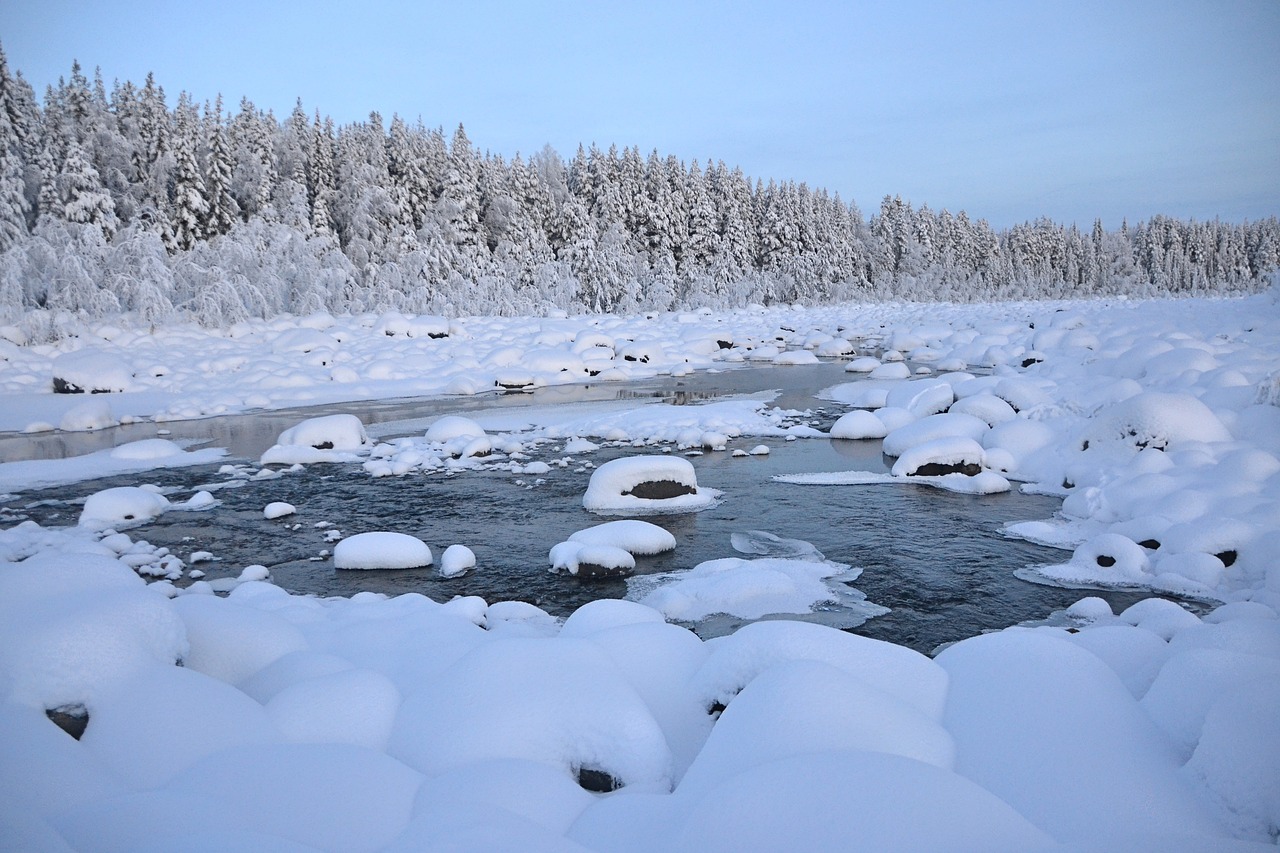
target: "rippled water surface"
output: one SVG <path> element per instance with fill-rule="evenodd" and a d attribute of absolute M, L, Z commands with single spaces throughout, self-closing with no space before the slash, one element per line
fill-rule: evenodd
<path fill-rule="evenodd" d="M 299 593 L 345 596 L 364 589 L 387 593 L 419 592 L 441 601 L 456 595 L 479 595 L 490 601 L 524 599 L 560 616 L 593 599 L 626 595 L 625 581 L 584 582 L 547 572 L 547 550 L 578 530 L 609 519 L 586 512 L 580 504 L 591 471 L 555 468 L 541 479 L 493 471 L 372 478 L 357 465 L 320 464 L 278 477 L 215 490 L 221 505 L 207 512 L 171 512 L 129 534 L 169 548 L 185 560 L 193 551 L 210 551 L 220 560 L 197 565 L 212 577 L 237 574 L 246 564 L 266 564 L 275 583 Z M 638 561 L 638 573 L 690 568 L 704 560 L 737 555 L 729 541 L 733 533 L 756 529 L 811 543 L 829 559 L 865 569 L 854 585 L 871 601 L 893 610 L 852 630 L 924 651 L 979 632 L 1044 617 L 1088 594 L 1026 583 L 1012 574 L 1026 564 L 1062 561 L 1066 553 L 1000 537 L 996 530 L 1007 521 L 1050 517 L 1060 504 L 1056 499 L 1015 493 L 976 497 L 911 485 L 805 486 L 773 482 L 774 474 L 842 470 L 886 471 L 878 442 L 759 439 L 738 438 L 731 447 L 770 446 L 771 455 L 736 458 L 721 452 L 692 457 L 700 485 L 724 491 L 722 503 L 698 514 L 647 516 L 676 535 L 676 551 Z M 502 406 L 654 395 L 694 404 L 718 391 L 747 392 L 786 385 L 780 405 L 812 409 L 811 418 L 823 429 L 843 410 L 812 398 L 820 388 L 850 379 L 831 364 L 812 368 L 749 370 L 660 381 L 622 388 L 554 389 L 540 396 L 354 404 L 339 409 L 358 412 L 369 422 L 387 422 Z M 346 535 L 373 530 L 392 530 L 419 536 L 439 556 L 449 544 L 464 543 L 477 554 L 477 570 L 461 579 L 441 579 L 434 570 L 337 572 L 327 556 L 334 530 Z M 27 516 L 43 524 L 74 524 L 80 510 L 76 500 L 105 487 L 150 482 L 174 489 L 173 500 L 234 479 L 212 466 L 137 475 L 24 493 L 4 502 L 10 519 Z M 214 442 L 251 461 L 299 414 L 238 417 L 246 429 L 237 435 L 227 423 L 195 422 L 181 425 L 189 437 L 199 437 L 202 424 Z M 577 459 L 598 465 L 611 458 L 656 450 L 608 447 Z M 263 519 L 262 508 L 274 500 L 296 505 L 296 515 L 273 521 Z M 1121 608 L 1144 596 L 1107 592 L 1113 607 Z M 558 443 L 540 446 L 539 457 L 560 458 Z M 722 620 L 701 627 L 710 634 L 733 626 Z"/>

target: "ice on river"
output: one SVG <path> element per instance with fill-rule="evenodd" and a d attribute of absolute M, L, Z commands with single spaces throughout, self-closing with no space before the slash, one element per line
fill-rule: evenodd
<path fill-rule="evenodd" d="M 343 599 L 290 594 L 252 565 L 230 584 L 143 579 L 186 568 L 119 530 L 18 522 L 0 530 L 0 839 L 19 850 L 244 849 L 366 851 L 492 847 L 615 850 L 819 849 L 1053 851 L 1273 849 L 1280 832 L 1280 618 L 1280 317 L 1274 293 L 1238 300 L 771 309 L 657 318 L 314 318 L 245 323 L 230 334 L 159 328 L 145 348 L 87 333 L 56 345 L 5 350 L 3 426 L 55 423 L 81 402 L 51 394 L 55 359 L 91 347 L 122 360 L 131 390 L 109 393 L 112 421 L 488 388 L 504 376 L 538 385 L 637 378 L 739 364 L 799 361 L 838 338 L 879 354 L 868 381 L 829 389 L 826 400 L 868 411 L 910 451 L 978 464 L 979 472 L 887 478 L 895 482 L 1000 479 L 1063 497 L 1061 516 L 1007 528 L 1064 547 L 1063 562 L 1039 572 L 1076 585 L 1125 585 L 1225 603 L 1201 616 L 1175 602 L 1151 597 L 1118 614 L 1092 598 L 1049 620 L 958 641 L 933 658 L 826 626 L 774 617 L 707 640 L 677 622 L 721 612 L 766 616 L 857 604 L 839 589 L 857 573 L 779 532 L 738 537 L 738 555 L 631 581 L 636 601 L 593 602 L 561 623 L 531 603 L 362 593 Z M 608 411 L 539 413 L 520 425 L 483 422 L 489 455 L 456 456 L 426 436 L 366 443 L 359 414 L 281 435 L 282 464 L 320 460 L 396 473 L 550 475 L 607 445 L 627 464 L 596 470 L 605 499 L 662 480 L 704 492 L 675 454 L 658 455 L 655 444 L 707 450 L 752 434 L 837 441 L 757 400 L 699 406 L 618 405 Z M 86 517 L 116 525 L 160 512 L 169 499 L 148 489 L 86 500 Z M 125 462 L 152 464 L 168 457 L 157 444 L 124 452 Z M 619 528 L 579 547 L 625 551 Z M 359 560 L 400 550 L 376 539 Z M 163 352 L 164 382 L 144 368 Z M 867 482 L 867 472 L 846 472 L 828 481 Z M 8 480 L 18 490 L 40 480 L 33 472 Z M 765 460 L 730 463 L 784 465 L 785 448 Z M 303 359 L 319 346 L 344 360 Z"/>

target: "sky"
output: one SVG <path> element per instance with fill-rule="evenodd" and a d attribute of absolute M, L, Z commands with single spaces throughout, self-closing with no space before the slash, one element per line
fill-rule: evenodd
<path fill-rule="evenodd" d="M 870 217 L 886 195 L 987 220 L 998 228 L 1043 217 L 1087 227 L 1098 217 L 1110 228 L 1153 216 L 1240 221 L 1280 215 L 1280 0 L 1034 0 L 779 2 L 648 2 L 367 0 L 363 2 L 4 0 L 0 4 L 0 41 L 9 61 L 41 94 L 79 61 L 89 74 L 140 83 L 153 71 L 171 106 L 184 89 L 200 103 L 219 95 L 234 109 L 243 97 L 283 118 L 298 101 L 341 124 L 367 120 L 372 111 L 451 130 L 461 122 L 475 147 L 511 156 L 551 146 L 568 159 L 581 144 L 632 146 L 687 160 L 722 160 L 755 178 L 795 181 L 837 192 Z"/>

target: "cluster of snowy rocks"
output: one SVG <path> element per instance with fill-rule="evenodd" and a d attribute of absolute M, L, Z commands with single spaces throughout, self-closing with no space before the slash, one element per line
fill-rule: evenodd
<path fill-rule="evenodd" d="M 294 595 L 261 580 L 242 582 L 227 595 L 166 595 L 107 551 L 80 543 L 75 551 L 49 547 L 0 571 L 0 835 L 12 849 L 334 851 L 450 849 L 643 850 L 841 849 L 855 842 L 879 850 L 1269 850 L 1280 824 L 1280 747 L 1273 730 L 1280 711 L 1280 618 L 1265 604 L 1230 603 L 1201 618 L 1170 602 L 1151 598 L 1117 615 L 1098 599 L 1085 599 L 1066 614 L 1070 627 L 1013 628 L 956 643 L 932 659 L 898 646 L 799 621 L 761 621 L 706 642 L 641 603 L 602 599 L 559 621 L 530 604 L 459 598 L 440 604 L 418 594 L 323 599 Z M 644 529 L 625 532 L 651 545 Z"/>
<path fill-rule="evenodd" d="M 175 503 L 152 487 L 111 488 L 86 499 L 79 526 L 58 530 L 23 521 L 0 535 L 0 841 L 19 850 L 329 850 L 512 849 L 576 851 L 823 849 L 1041 851 L 1271 850 L 1280 834 L 1280 398 L 1280 309 L 1268 293 L 1245 300 L 755 311 L 723 316 L 440 321 L 429 318 L 305 318 L 242 326 L 223 338 L 185 327 L 145 335 L 114 326 L 58 347 L 3 343 L 0 386 L 20 427 L 111 423 L 120 416 L 181 417 L 267 405 L 646 376 L 748 361 L 787 364 L 869 350 L 846 365 L 867 378 L 825 392 L 851 411 L 821 434 L 803 416 L 750 400 L 534 415 L 531 422 L 492 431 L 467 418 L 439 418 L 420 436 L 378 441 L 354 414 L 307 420 L 284 432 L 259 465 L 356 464 L 376 476 L 500 467 L 533 478 L 573 465 L 594 470 L 583 506 L 601 514 L 641 515 L 655 503 L 689 512 L 720 499 L 673 450 L 720 450 L 746 436 L 882 442 L 891 473 L 788 474 L 782 481 L 811 485 L 929 484 L 980 495 L 1019 487 L 1064 498 L 1059 517 L 1008 525 L 1004 533 L 1073 551 L 1063 564 L 1027 567 L 1021 578 L 1069 586 L 1149 589 L 1214 603 L 1203 615 L 1155 597 L 1119 613 L 1090 597 L 1050 620 L 964 640 L 929 656 L 816 624 L 770 618 L 709 641 L 676 624 L 738 605 L 749 619 L 779 612 L 776 598 L 759 607 L 743 589 L 784 589 L 804 610 L 857 572 L 814 554 L 712 561 L 640 589 L 639 601 L 597 600 L 560 621 L 529 603 L 371 594 L 325 599 L 289 594 L 256 565 L 224 583 L 173 584 L 182 561 L 123 532 L 165 512 L 215 508 L 208 491 Z M 568 573 L 626 572 L 636 559 L 679 546 L 661 527 L 633 517 L 600 523 L 551 548 L 550 568 Z M 434 561 L 425 542 L 371 530 L 339 540 L 333 557 L 341 569 L 420 567 Z M 195 453 L 155 444 L 93 459 L 89 471 L 195 463 Z M 16 469 L 0 463 L 0 484 L 66 481 L 65 464 Z M 54 405 L 50 374 L 61 356 L 63 385 L 110 393 Z M 440 571 L 482 571 L 463 545 L 443 554 Z M 636 447 L 638 455 L 592 466 L 596 442 Z M 270 505 L 263 514 L 287 521 L 288 505 Z M 552 441 L 560 458 L 531 458 Z"/>

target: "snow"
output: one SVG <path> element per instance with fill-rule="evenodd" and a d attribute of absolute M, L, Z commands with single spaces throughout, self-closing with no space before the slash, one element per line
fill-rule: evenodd
<path fill-rule="evenodd" d="M 157 491 L 139 487 L 124 486 L 106 489 L 90 495 L 86 500 L 78 522 L 83 526 L 101 529 L 112 527 L 132 526 L 144 523 L 157 517 L 170 508 L 170 501 Z"/>
<path fill-rule="evenodd" d="M 440 576 L 448 578 L 460 577 L 476 567 L 476 558 L 474 552 L 465 545 L 453 544 L 448 547 L 442 555 L 439 570 Z"/>
<path fill-rule="evenodd" d="M 281 501 L 269 503 L 263 510 L 263 517 L 269 520 L 274 520 L 294 514 L 296 511 L 296 507 L 289 503 Z"/>
<path fill-rule="evenodd" d="M 341 414 L 307 419 L 281 433 L 277 443 L 283 445 L 307 445 L 320 449 L 353 450 L 368 444 L 368 438 L 360 421 L 356 416 Z"/>
<path fill-rule="evenodd" d="M 52 380 L 55 385 L 61 383 L 65 393 L 87 393 L 120 392 L 132 390 L 134 384 L 132 371 L 127 363 L 115 354 L 91 347 L 59 355 L 52 361 Z"/>
<path fill-rule="evenodd" d="M 887 429 L 883 421 L 874 414 L 869 412 L 859 410 L 843 414 L 832 426 L 830 432 L 831 437 L 835 439 L 848 439 L 855 440 L 884 438 L 887 433 Z"/>
<path fill-rule="evenodd" d="M 263 463 L 332 462 L 370 473 L 539 478 L 592 470 L 582 509 L 635 516 L 580 530 L 552 549 L 551 564 L 628 572 L 628 600 L 595 600 L 561 621 L 534 603 L 464 596 L 440 603 L 416 593 L 325 598 L 287 593 L 261 565 L 233 566 L 218 586 L 186 575 L 178 558 L 118 531 L 175 510 L 211 507 L 208 491 L 184 501 L 140 485 L 97 490 L 86 498 L 80 523 L 61 528 L 5 521 L 0 552 L 0 838 L 35 849 L 187 850 L 652 849 L 1269 850 L 1280 833 L 1280 618 L 1280 433 L 1275 296 L 1269 294 L 1247 299 L 951 306 L 788 307 L 662 317 L 503 318 L 317 317 L 248 322 L 225 334 L 162 325 L 153 333 L 122 327 L 92 346 L 126 365 L 131 389 L 94 398 L 51 394 L 53 363 L 88 339 L 5 349 L 0 424 L 17 429 L 44 422 L 97 430 L 123 420 L 193 418 L 209 414 L 491 388 L 500 370 L 524 371 L 535 386 L 585 381 L 577 367 L 602 368 L 593 382 L 673 375 L 746 363 L 806 362 L 813 353 L 881 352 L 848 367 L 881 376 L 828 389 L 830 436 L 883 440 L 901 463 L 972 461 L 980 473 L 927 476 L 861 471 L 781 474 L 789 484 L 923 484 L 983 494 L 1011 486 L 1064 499 L 1058 515 L 1009 524 L 1003 532 L 1062 548 L 1062 558 L 1019 573 L 1063 585 L 1161 592 L 1119 612 L 1093 597 L 1043 621 L 961 640 L 930 656 L 804 619 L 848 626 L 883 611 L 847 586 L 860 572 L 780 535 L 742 534 L 734 555 L 688 567 L 678 546 L 658 573 L 644 564 L 699 517 L 676 515 L 720 500 L 677 451 L 774 445 L 771 457 L 749 462 L 706 454 L 697 473 L 714 482 L 715 465 L 768 465 L 772 475 L 798 456 L 782 439 L 819 436 L 817 416 L 774 408 L 771 394 L 687 405 L 637 400 L 483 408 L 399 431 L 367 429 L 355 414 L 305 420 L 281 435 Z M 0 488 L 13 491 L 218 459 L 167 440 L 150 439 L 57 462 L 0 464 Z M 339 541 L 334 566 L 428 565 L 430 548 L 418 538 L 377 531 Z M 89 720 L 79 744 L 49 721 L 45 710 L 83 706 Z M 627 496 L 640 483 L 665 480 L 693 491 L 671 499 Z M 441 557 L 440 576 L 471 569 L 476 554 L 454 545 Z M 779 500 L 813 500 L 779 483 Z"/>
<path fill-rule="evenodd" d="M 693 465 L 685 459 L 668 456 L 632 456 L 606 462 L 593 472 L 583 499 L 583 507 L 590 511 L 600 513 L 629 514 L 664 512 L 689 512 L 704 509 L 714 503 L 720 493 L 715 490 L 699 487 Z M 657 484 L 660 488 L 659 495 L 671 494 L 663 497 L 645 497 L 632 494 L 637 488 L 649 484 Z"/>
<path fill-rule="evenodd" d="M 434 558 L 429 547 L 418 538 L 398 532 L 367 532 L 348 537 L 338 542 L 333 551 L 334 566 L 338 569 L 357 569 L 366 570 L 419 568 L 431 565 Z"/>
<path fill-rule="evenodd" d="M 657 525 L 641 520 L 620 520 L 600 524 L 571 534 L 568 541 L 586 544 L 611 545 L 629 552 L 635 556 L 648 556 L 671 550 L 676 547 L 676 539 L 672 534 Z"/>

